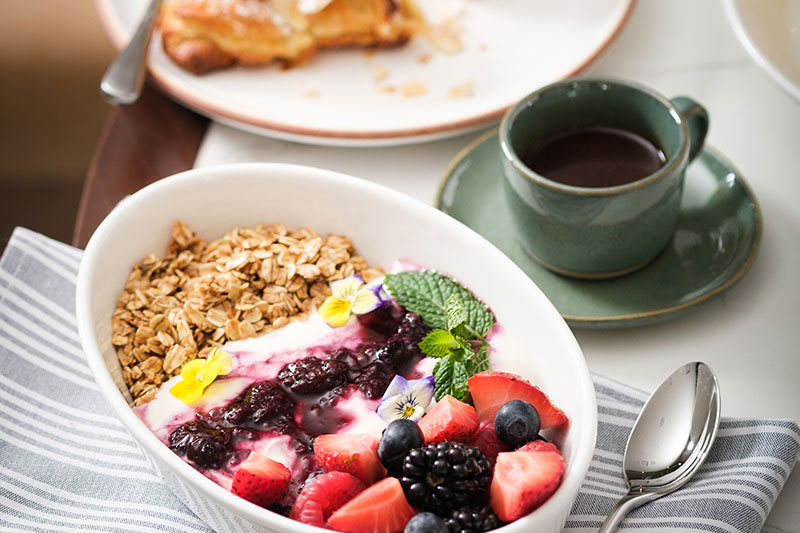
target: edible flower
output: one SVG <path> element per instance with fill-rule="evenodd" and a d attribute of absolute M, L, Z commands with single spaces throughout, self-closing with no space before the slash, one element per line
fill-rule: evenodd
<path fill-rule="evenodd" d="M 434 378 L 430 376 L 416 380 L 407 380 L 401 376 L 396 375 L 388 387 L 376 410 L 378 414 L 384 421 L 389 422 L 399 419 L 409 419 L 416 422 L 423 416 L 433 400 L 434 392 Z"/>
<path fill-rule="evenodd" d="M 346 278 L 332 282 L 330 286 L 332 293 L 321 306 L 319 312 L 321 317 L 332 327 L 341 327 L 347 324 L 351 314 L 365 314 L 379 307 L 388 299 L 383 288 L 383 283 L 375 283 L 365 284 L 360 275 L 356 274 Z"/>
<path fill-rule="evenodd" d="M 200 358 L 190 361 L 183 366 L 181 370 L 182 380 L 170 388 L 170 393 L 185 403 L 191 403 L 200 398 L 205 390 L 218 376 L 228 374 L 232 368 L 232 360 L 230 355 L 222 349 L 214 347 L 209 353 L 206 359 Z"/>

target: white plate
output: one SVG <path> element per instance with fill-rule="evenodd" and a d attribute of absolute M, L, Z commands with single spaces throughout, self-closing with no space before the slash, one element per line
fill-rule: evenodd
<path fill-rule="evenodd" d="M 150 73 L 159 86 L 188 107 L 217 120 L 259 134 L 315 144 L 366 146 L 411 143 L 458 134 L 496 121 L 511 104 L 538 87 L 581 71 L 604 50 L 618 33 L 632 9 L 632 0 L 417 0 L 432 24 L 450 12 L 458 13 L 464 50 L 450 56 L 438 51 L 425 38 L 417 38 L 402 48 L 379 50 L 370 56 L 357 49 L 320 52 L 308 65 L 284 71 L 273 65 L 257 68 L 234 68 L 197 77 L 179 68 L 164 53 L 159 35 L 155 34 L 150 53 Z M 103 24 L 118 48 L 126 42 L 145 7 L 146 0 L 96 0 Z M 422 95 L 405 99 L 399 89 L 408 83 L 422 83 L 428 91 Z M 470 85 L 474 96 L 463 98 L 450 98 L 451 88 Z M 390 75 L 383 82 L 374 81 L 375 69 L 384 69 Z M 380 90 L 388 85 L 397 89 L 393 94 Z M 420 58 L 430 54 L 430 60 L 424 63 Z"/>
<path fill-rule="evenodd" d="M 727 0 L 726 11 L 732 23 L 737 36 L 753 59 L 782 87 L 800 101 L 800 3 L 795 0 Z"/>

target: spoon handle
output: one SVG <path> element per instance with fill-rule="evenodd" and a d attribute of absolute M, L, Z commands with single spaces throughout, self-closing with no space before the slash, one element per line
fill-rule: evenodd
<path fill-rule="evenodd" d="M 151 0 L 139 25 L 129 43 L 110 66 L 102 78 L 100 88 L 102 93 L 106 100 L 113 104 L 121 104 L 126 105 L 134 103 L 140 95 L 144 81 L 145 69 L 145 59 L 155 20 L 161 0 Z"/>
<path fill-rule="evenodd" d="M 618 526 L 629 512 L 648 502 L 653 501 L 664 494 L 655 493 L 628 493 L 620 499 L 616 505 L 612 510 L 597 533 L 610 533 L 616 530 Z"/>

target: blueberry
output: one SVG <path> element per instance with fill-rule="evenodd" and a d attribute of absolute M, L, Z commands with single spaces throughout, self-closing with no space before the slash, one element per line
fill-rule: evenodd
<path fill-rule="evenodd" d="M 502 441 L 511 446 L 516 448 L 536 438 L 540 428 L 540 418 L 538 413 L 534 407 L 528 402 L 520 400 L 513 400 L 503 405 L 497 412 L 494 420 L 495 428 L 497 435 Z"/>
<path fill-rule="evenodd" d="M 398 472 L 402 467 L 403 461 L 406 456 L 412 449 L 424 446 L 424 438 L 422 432 L 418 426 L 414 421 L 407 419 L 399 419 L 391 422 L 384 431 L 378 445 L 377 453 L 383 465 L 391 472 Z"/>
<path fill-rule="evenodd" d="M 448 529 L 443 520 L 436 515 L 430 512 L 424 512 L 416 515 L 409 520 L 404 529 L 404 533 L 448 533 Z"/>

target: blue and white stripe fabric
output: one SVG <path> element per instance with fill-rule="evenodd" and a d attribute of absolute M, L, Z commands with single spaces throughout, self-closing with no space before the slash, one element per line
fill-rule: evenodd
<path fill-rule="evenodd" d="M 81 252 L 27 230 L 16 229 L 0 262 L 0 532 L 196 532 L 200 533 L 212 531 L 175 497 L 157 473 L 153 464 L 107 407 L 85 362 L 78 335 L 74 307 L 74 292 Z"/>
<path fill-rule="evenodd" d="M 720 533 L 759 532 L 795 464 L 800 448 L 800 429 L 794 421 L 779 419 L 764 420 L 727 418 L 722 420 L 715 444 L 701 469 L 690 482 L 678 491 L 632 511 L 621 525 L 620 529 L 667 532 L 698 531 Z M 587 477 L 563 529 L 572 533 L 597 531 L 617 501 L 628 490 L 622 475 L 623 454 L 629 434 L 649 394 L 606 378 L 593 375 L 598 405 L 598 435 L 597 444 Z"/>
<path fill-rule="evenodd" d="M 19 227 L 14 233 L 0 261 L 0 532 L 213 532 L 176 497 L 160 477 L 157 468 L 115 418 L 96 387 L 81 350 L 74 311 L 74 292 L 81 251 Z M 621 528 L 648 531 L 758 532 L 791 471 L 800 449 L 800 430 L 794 422 L 782 420 L 725 419 L 714 448 L 702 471 L 683 489 L 635 511 L 623 523 Z M 625 488 L 621 473 L 622 455 L 628 434 L 648 394 L 605 378 L 594 376 L 599 406 L 599 440 L 586 482 L 565 525 L 565 532 L 595 532 Z"/>

